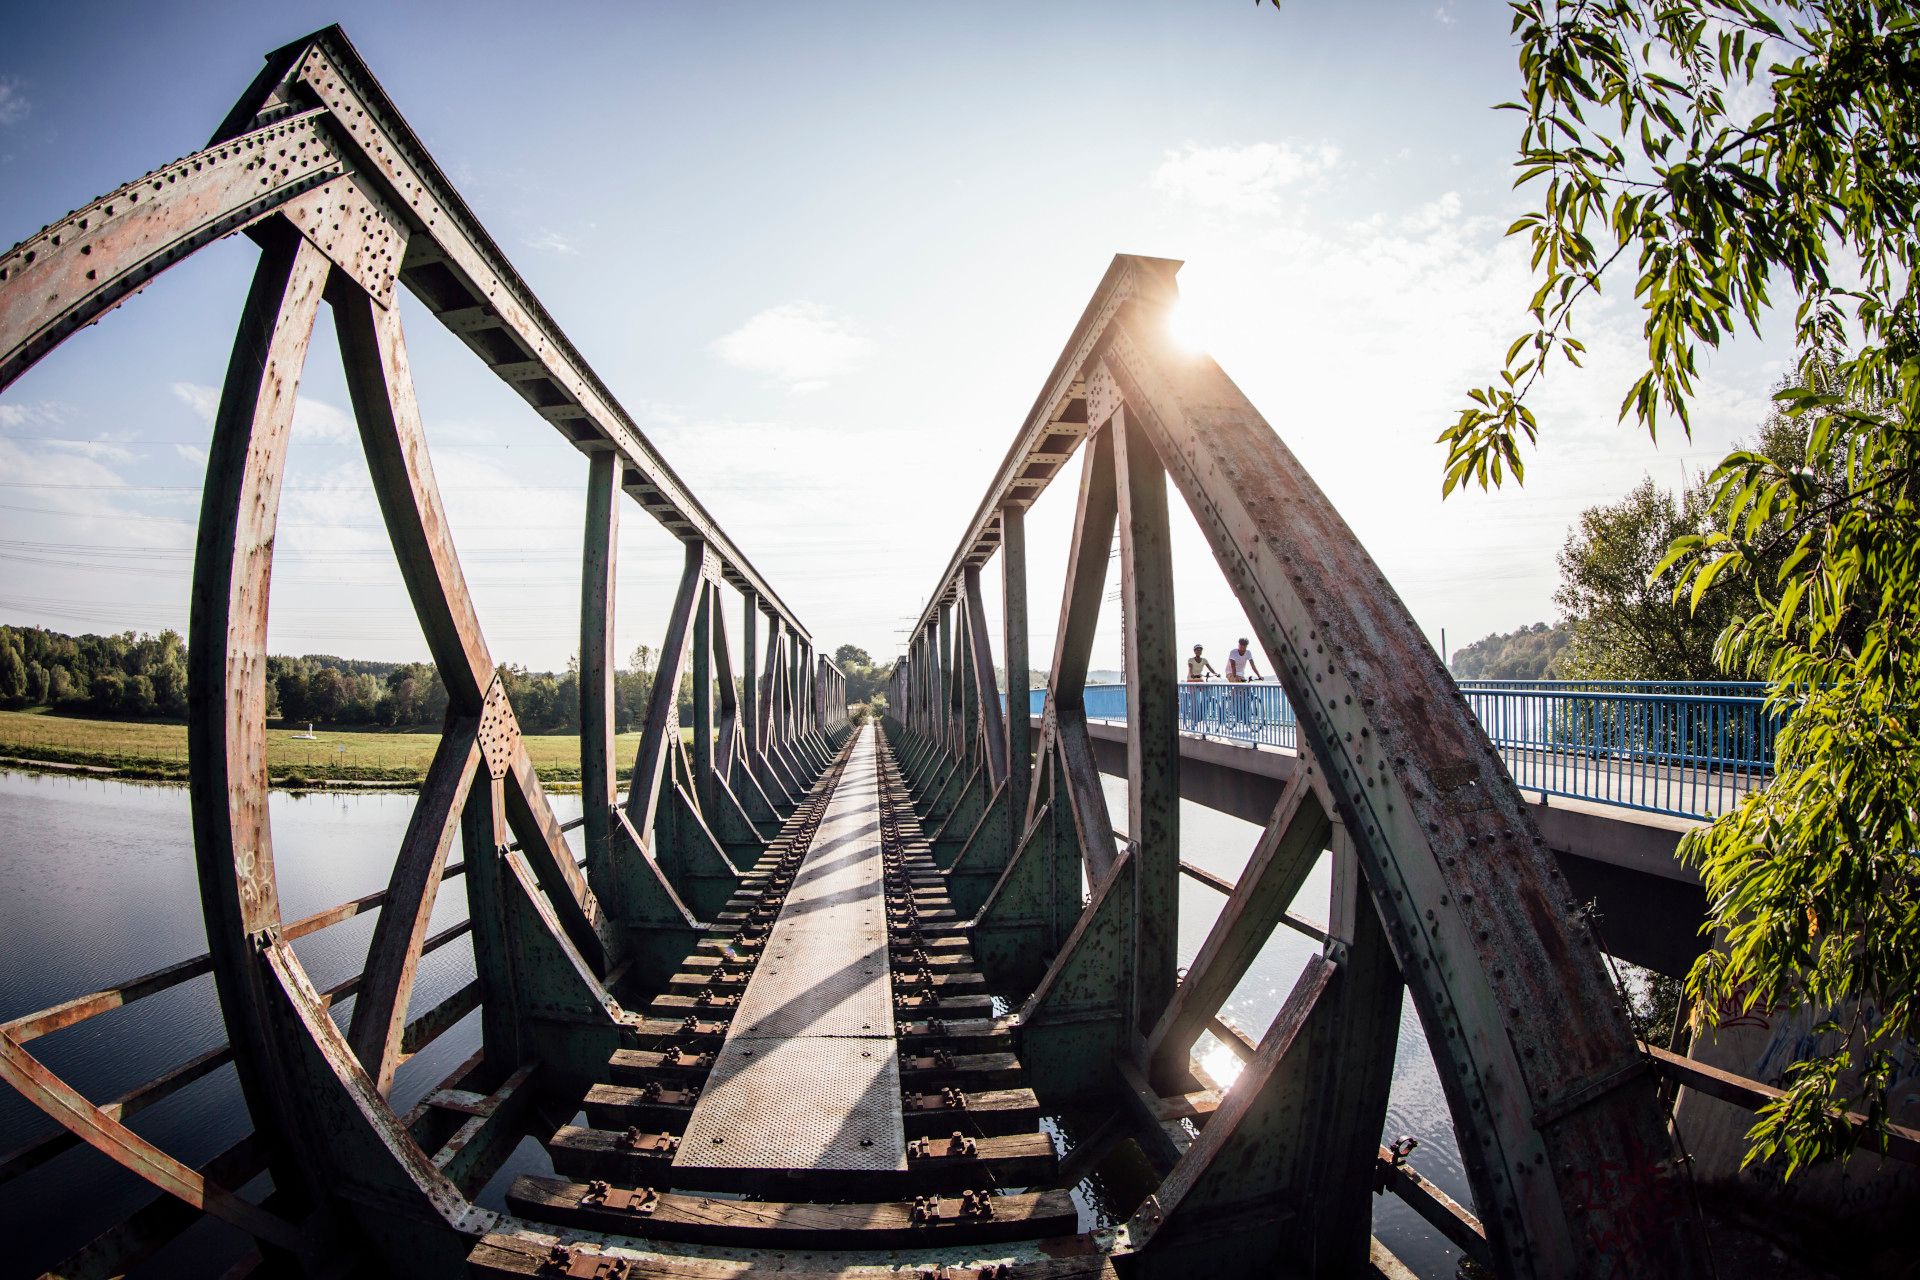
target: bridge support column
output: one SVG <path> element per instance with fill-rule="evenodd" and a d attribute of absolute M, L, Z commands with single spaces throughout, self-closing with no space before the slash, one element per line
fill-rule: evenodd
<path fill-rule="evenodd" d="M 1362 1274 L 1369 1258 L 1373 1194 L 1399 1027 L 1403 985 L 1384 930 L 1365 888 L 1351 843 L 1335 828 L 1334 918 L 1324 954 L 1311 959 L 1281 1011 L 1212 1118 L 1128 1227 L 1143 1244 L 1137 1274 L 1148 1278 L 1189 1276 L 1195 1266 L 1259 1264 L 1294 1274 L 1331 1278 Z"/>
<path fill-rule="evenodd" d="M 983 972 L 995 989 L 1030 993 L 1066 943 L 1082 910 L 1082 881 L 1080 844 L 1069 807 L 1063 802 L 1057 780 L 1058 762 L 1044 756 L 1036 781 L 1037 808 L 1014 855 L 978 911 L 970 935 Z"/>
<path fill-rule="evenodd" d="M 1106 432 L 1112 437 L 1121 550 L 1124 631 L 1129 705 L 1128 778 L 1128 833 L 1138 854 L 1139 929 L 1135 1026 L 1151 1027 L 1170 1001 L 1178 977 L 1179 767 L 1174 598 L 1165 472 L 1150 440 L 1125 408 L 1115 410 Z"/>
<path fill-rule="evenodd" d="M 1117 859 L 1112 871 L 1096 889 L 1065 943 L 1022 1008 L 1018 1034 L 1021 1062 L 1027 1067 L 1036 1093 L 1048 1099 L 1066 1099 L 1110 1092 L 1115 1082 L 1115 1064 L 1133 1055 L 1135 991 L 1139 935 L 1137 859 L 1130 850 Z"/>

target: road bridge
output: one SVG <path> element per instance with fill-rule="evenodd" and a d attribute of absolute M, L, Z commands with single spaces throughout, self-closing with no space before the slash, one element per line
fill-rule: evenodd
<path fill-rule="evenodd" d="M 1602 936 L 1608 954 L 1664 975 L 1683 976 L 1704 945 L 1699 933 L 1707 902 L 1697 873 L 1676 856 L 1680 838 L 1704 820 L 1578 797 L 1522 789 L 1521 798 L 1576 900 L 1591 905 L 1587 913 Z M 1183 731 L 1178 738 L 1180 797 L 1256 825 L 1264 826 L 1302 761 L 1298 749 L 1259 745 L 1231 738 Z M 1088 732 L 1098 770 L 1108 776 L 1127 777 L 1128 732 L 1124 718 L 1088 718 Z M 1744 792 L 1745 781 L 1715 786 L 1715 792 Z M 1181 868 L 1192 877 L 1212 882 L 1185 859 Z M 1556 764 L 1554 771 L 1564 777 L 1572 767 L 1596 768 L 1584 760 L 1576 766 Z M 1040 734 L 1045 717 L 1030 717 L 1031 733 Z"/>
<path fill-rule="evenodd" d="M 807 627 L 662 458 L 504 256 L 337 28 L 278 49 L 203 149 L 135 179 L 0 255 L 0 388 L 179 262 L 236 231 L 260 247 L 212 433 L 192 587 L 190 791 L 207 952 L 0 1024 L 0 1076 L 48 1119 L 0 1154 L 0 1190 L 26 1197 L 38 1168 L 81 1145 L 149 1183 L 154 1197 L 47 1274 L 125 1275 L 204 1217 L 252 1241 L 229 1275 L 618 1276 L 722 1280 L 773 1270 L 802 1276 L 1026 1278 L 1404 1274 L 1370 1232 L 1374 1195 L 1390 1190 L 1500 1277 L 1706 1275 L 1706 1241 L 1665 1123 L 1663 1078 L 1755 1107 L 1765 1087 L 1635 1044 L 1574 881 L 1545 836 L 1560 809 L 1530 804 L 1384 578 L 1269 425 L 1214 363 L 1165 340 L 1178 263 L 1116 257 L 1036 398 L 896 666 L 884 724 L 850 725 L 842 679 Z M 297 385 L 323 306 L 331 315 L 379 508 L 449 703 L 441 740 L 384 890 L 296 919 L 280 908 L 265 765 L 264 658 L 278 507 Z M 467 589 L 423 430 L 396 299 L 404 288 L 581 456 L 585 506 L 579 623 L 583 818 L 559 823 L 536 775 Z M 1169 489 L 1189 504 L 1297 713 L 1299 750 L 1284 758 L 1182 738 L 1175 691 Z M 30 1047 L 211 973 L 227 1042 L 107 1100 L 85 1097 Z M 679 540 L 680 575 L 628 784 L 617 785 L 611 716 L 618 521 L 631 502 Z M 1029 697 L 1024 511 L 1077 453 L 1085 459 L 1044 717 L 1001 714 L 979 574 L 1000 555 L 1013 707 Z M 1379 1144 L 1402 1004 L 1409 989 L 1445 1090 L 1476 1205 L 1469 1214 Z M 1176 968 L 1180 795 L 1209 792 L 1263 821 L 1259 843 L 1185 976 Z M 253 1132 L 207 1163 L 188 1165 L 128 1122 L 228 1063 L 236 1068 Z M 1217 1013 L 1266 937 L 1305 926 L 1319 947 L 1269 1028 L 1242 1038 Z M 1122 739 L 1089 720 L 1085 674 L 1117 527 L 1131 718 Z M 413 1106 L 395 1105 L 396 1072 L 477 1010 L 479 1049 Z M 363 971 L 322 988 L 292 944 L 364 914 L 374 918 Z M 421 956 L 470 937 L 472 981 L 427 1009 L 411 999 Z M 1124 1150 L 1138 1175 L 1102 1219 L 1075 1204 L 1091 1172 Z M 1303 877 L 1329 853 L 1333 890 L 1317 924 L 1288 914 Z M 1246 1060 L 1231 1088 L 1208 1079 L 1192 1051 L 1210 1029 Z M 1097 775 L 1124 754 L 1128 813 L 1115 823 Z M 436 898 L 458 879 L 468 918 L 429 933 Z M 1041 1122 L 1068 1104 L 1103 1117 L 1076 1137 Z M 683 738 L 675 696 L 685 675 L 694 708 Z M 495 1178 L 530 1138 L 537 1163 Z"/>

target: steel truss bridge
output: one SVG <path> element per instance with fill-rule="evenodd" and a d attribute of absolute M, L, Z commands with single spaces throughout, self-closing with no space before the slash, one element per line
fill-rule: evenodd
<path fill-rule="evenodd" d="M 841 676 L 800 621 L 649 443 L 502 254 L 337 28 L 277 51 L 204 149 L 126 184 L 0 256 L 0 388 L 170 267 L 235 231 L 260 247 L 213 428 L 190 602 L 191 803 L 208 953 L 0 1025 L 0 1075 L 51 1122 L 0 1157 L 2 1194 L 32 1195 L 32 1170 L 82 1143 L 151 1183 L 154 1199 L 46 1274 L 124 1275 L 204 1215 L 239 1228 L 254 1246 L 229 1275 L 618 1276 L 721 1280 L 752 1274 L 979 1277 L 1404 1274 L 1369 1233 L 1373 1196 L 1392 1191 L 1499 1276 L 1700 1276 L 1707 1247 L 1664 1121 L 1663 1079 L 1756 1105 L 1767 1090 L 1637 1046 L 1591 935 L 1495 748 L 1377 568 L 1274 432 L 1211 359 L 1174 351 L 1161 337 L 1177 263 L 1119 256 L 1098 286 L 915 627 L 881 727 L 849 725 Z M 268 802 L 263 665 L 276 521 L 297 385 L 324 303 L 331 316 L 372 481 L 413 606 L 450 697 L 443 735 L 384 890 L 296 920 L 280 910 Z M 468 594 L 420 423 L 396 297 L 403 286 L 587 459 L 579 657 L 584 817 L 574 845 L 543 794 Z M 1180 776 L 1168 488 L 1192 508 L 1296 711 L 1300 752 L 1251 858 L 1183 981 L 1175 966 Z M 34 1057 L 32 1042 L 212 972 L 229 1040 L 110 1101 L 88 1098 Z M 684 544 L 684 563 L 628 788 L 617 788 L 611 705 L 617 520 L 630 499 Z M 1017 707 L 1029 697 L 1023 513 L 1078 450 L 1086 457 L 1044 718 L 1004 717 L 993 684 L 996 638 Z M 1380 1143 L 1404 989 L 1410 989 L 1452 1111 L 1476 1212 L 1455 1205 Z M 1270 1027 L 1243 1037 L 1217 1011 L 1325 850 L 1335 867 L 1320 948 Z M 1124 837 L 1100 788 L 1083 687 L 1116 526 L 1130 678 Z M 140 1136 L 130 1119 L 231 1062 L 254 1130 L 208 1163 L 191 1166 Z M 416 1106 L 390 1102 L 396 1068 L 478 1008 L 481 1047 Z M 367 912 L 376 915 L 363 971 L 323 990 L 309 978 L 293 943 Z M 1111 1221 L 1089 1221 L 1071 1191 L 1118 1151 L 1133 1152 L 1145 1182 Z M 473 980 L 427 1009 L 410 999 L 421 956 L 470 933 Z M 529 1135 L 552 1164 L 483 1205 L 481 1191 Z M 1246 1061 L 1230 1088 L 1206 1078 L 1191 1050 L 1211 1030 Z M 1005 632 L 989 635 L 979 575 L 992 555 L 1003 560 Z M 1091 1105 L 1105 1120 L 1071 1141 L 1038 1122 L 1062 1105 Z M 436 896 L 463 880 L 468 921 L 429 934 Z M 737 598 L 746 667 L 736 695 L 724 607 Z M 695 690 L 689 748 L 674 703 L 683 672 Z"/>

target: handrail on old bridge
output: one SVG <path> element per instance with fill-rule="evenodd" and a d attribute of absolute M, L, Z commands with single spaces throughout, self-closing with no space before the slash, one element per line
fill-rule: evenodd
<path fill-rule="evenodd" d="M 1463 680 L 1455 682 L 1521 789 L 1656 813 L 1702 819 L 1718 816 L 1770 779 L 1780 718 L 1768 708 L 1764 683 L 1723 681 Z M 1180 731 L 1225 741 L 1293 750 L 1299 745 L 1297 715 L 1279 681 L 1183 682 L 1177 687 Z M 1087 684 L 1083 695 L 1089 719 L 1126 722 L 1127 705 L 1125 684 Z M 1044 715 L 1046 690 L 1030 692 L 1030 715 Z"/>

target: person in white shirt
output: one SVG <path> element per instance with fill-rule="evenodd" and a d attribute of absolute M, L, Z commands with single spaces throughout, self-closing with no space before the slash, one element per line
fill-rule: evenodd
<path fill-rule="evenodd" d="M 1249 647 L 1249 639 L 1242 637 L 1238 643 L 1238 647 L 1229 650 L 1227 657 L 1226 679 L 1230 682 L 1243 682 L 1254 679 L 1264 678 L 1258 671 Z"/>

